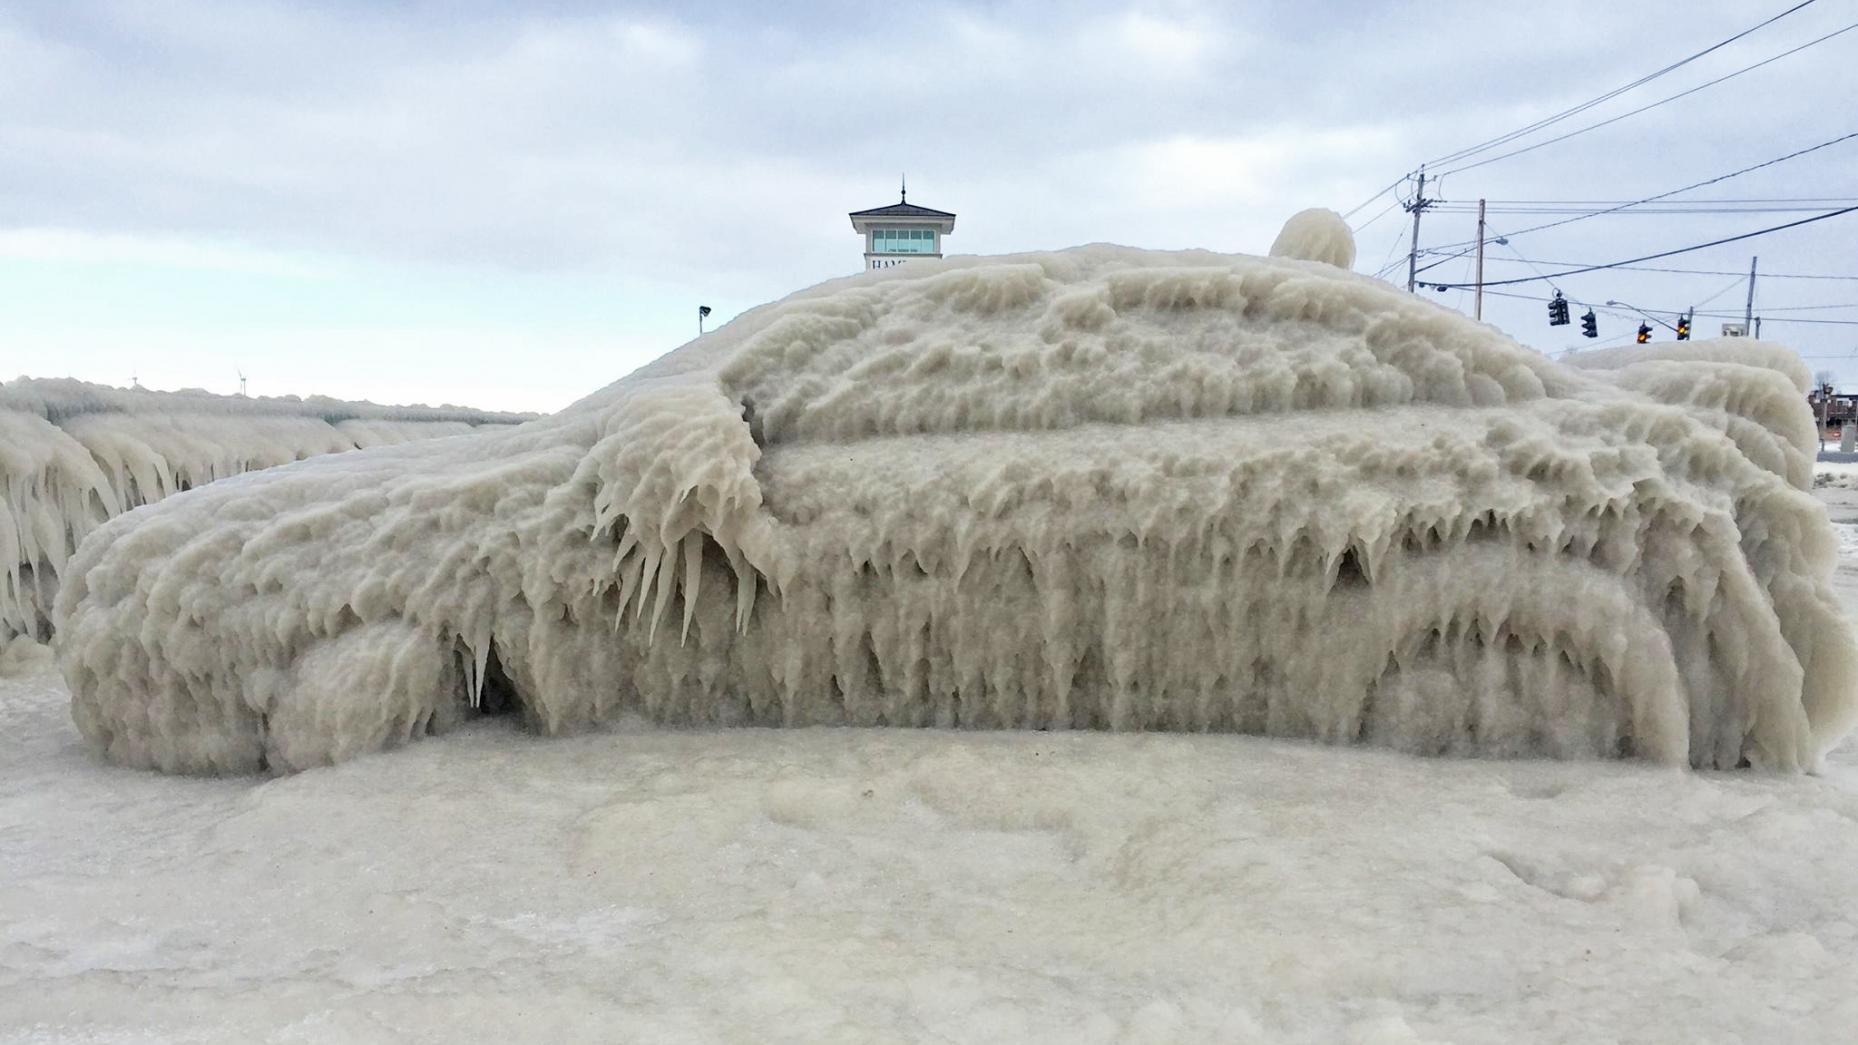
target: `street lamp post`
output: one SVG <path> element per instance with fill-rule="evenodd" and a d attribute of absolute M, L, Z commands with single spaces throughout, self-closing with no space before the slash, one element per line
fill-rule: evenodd
<path fill-rule="evenodd" d="M 1647 319 L 1671 330 L 1675 333 L 1678 329 L 1673 325 L 1627 302 L 1616 300 L 1609 300 L 1604 303 L 1609 306 L 1625 307 L 1638 313 Z"/>

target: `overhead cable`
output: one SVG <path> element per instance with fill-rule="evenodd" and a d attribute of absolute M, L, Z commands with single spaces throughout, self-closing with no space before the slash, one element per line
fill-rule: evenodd
<path fill-rule="evenodd" d="M 1804 0 L 1769 18 L 1722 41 L 1585 102 L 1502 135 L 1428 161 L 1427 166 L 1433 166 L 1458 161 L 1499 146 L 1573 116 L 1652 81 L 1745 37 L 1810 5 L 1817 0 Z"/>
<path fill-rule="evenodd" d="M 1690 246 L 1611 263 L 1586 266 L 1555 273 L 1496 281 L 1485 281 L 1484 286 L 1499 286 L 1547 280 L 1553 285 L 1553 279 L 1595 271 L 1617 268 L 1635 263 L 1683 254 L 1724 244 L 1748 239 L 1825 220 L 1858 211 L 1858 206 L 1852 206 L 1783 224 Z M 1448 289 L 1462 284 L 1444 284 Z"/>

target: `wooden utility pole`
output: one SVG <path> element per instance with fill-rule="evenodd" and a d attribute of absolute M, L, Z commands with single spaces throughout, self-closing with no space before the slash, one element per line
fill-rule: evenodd
<path fill-rule="evenodd" d="M 1425 198 L 1426 173 L 1423 165 L 1419 168 L 1417 189 L 1414 200 L 1405 206 L 1413 215 L 1412 241 L 1409 256 L 1409 276 L 1407 288 L 1410 294 L 1415 291 L 1416 285 L 1418 240 L 1421 213 L 1431 201 Z"/>
<path fill-rule="evenodd" d="M 1486 224 L 1486 199 L 1480 198 L 1478 204 L 1476 279 L 1476 289 L 1474 301 L 1474 318 L 1481 321 L 1481 310 L 1483 291 Z"/>

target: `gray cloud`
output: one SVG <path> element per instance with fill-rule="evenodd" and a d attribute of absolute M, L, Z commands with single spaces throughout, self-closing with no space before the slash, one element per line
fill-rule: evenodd
<path fill-rule="evenodd" d="M 1137 6 L 1016 4 L 824 5 L 501 5 L 29 4 L 0 15 L 1 204 L 6 226 L 193 237 L 402 263 L 484 265 L 541 272 L 589 270 L 731 286 L 761 298 L 856 266 L 845 211 L 884 202 L 906 168 L 921 200 L 963 213 L 953 247 L 994 252 L 1108 239 L 1152 245 L 1261 250 L 1286 214 L 1310 203 L 1347 207 L 1412 164 L 1574 102 L 1753 22 L 1761 13 L 1728 1 L 1650 6 L 1587 1 L 1568 4 L 1169 3 Z M 1625 198 L 1668 188 L 1828 137 L 1827 114 L 1851 111 L 1853 35 L 1692 99 L 1529 157 L 1446 180 L 1452 198 Z M 1529 245 L 1538 256 L 1598 260 L 1742 230 L 1763 219 L 1616 219 L 1581 223 Z M 1724 188 L 1724 195 L 1850 195 L 1849 152 Z M 1833 28 L 1849 13 L 1823 4 L 1700 64 L 1694 82 Z M 1847 234 L 1821 230 L 1789 239 L 1790 267 L 1852 271 Z M 1388 217 L 1362 237 L 1363 263 L 1376 264 L 1398 231 Z M 1678 292 L 1622 279 L 1609 296 Z M 1438 217 L 1441 239 L 1464 237 L 1464 220 Z"/>

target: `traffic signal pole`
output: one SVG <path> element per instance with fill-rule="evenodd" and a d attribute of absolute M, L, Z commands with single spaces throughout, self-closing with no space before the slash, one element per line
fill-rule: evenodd
<path fill-rule="evenodd" d="M 1745 308 L 1744 328 L 1745 332 L 1752 332 L 1752 305 L 1755 291 L 1756 271 L 1758 256 L 1751 258 L 1751 263 Z"/>

